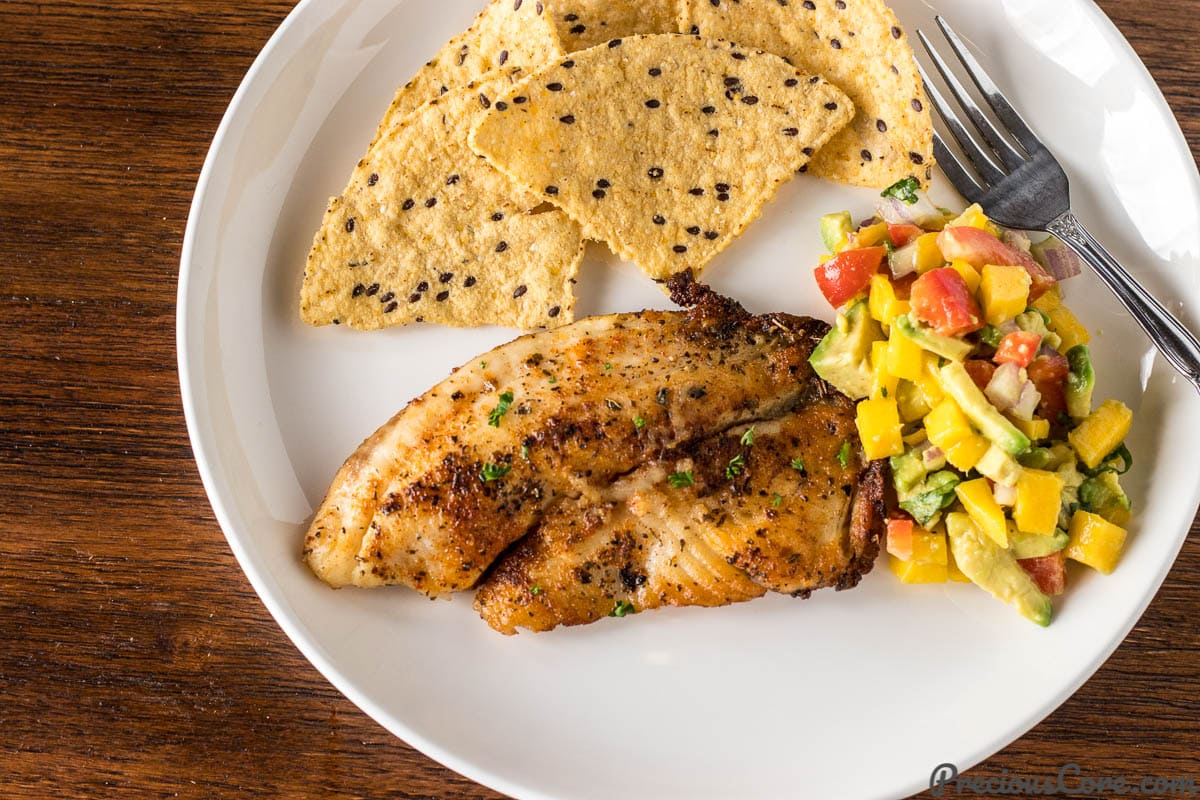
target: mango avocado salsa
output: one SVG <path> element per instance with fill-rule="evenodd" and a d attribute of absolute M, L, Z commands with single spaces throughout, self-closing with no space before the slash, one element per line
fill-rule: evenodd
<path fill-rule="evenodd" d="M 1124 442 L 1132 424 L 1132 410 L 1112 398 L 1094 406 L 1097 373 L 1089 347 L 1090 332 L 1064 304 L 1060 281 L 1077 273 L 1064 244 L 1052 238 L 1033 244 L 1023 233 L 1001 229 L 976 204 L 957 214 L 936 207 L 911 182 L 883 191 L 883 197 L 901 197 L 912 213 L 893 203 L 880 203 L 877 215 L 855 228 L 849 211 L 830 214 L 821 219 L 821 237 L 828 251 L 814 272 L 818 287 L 838 312 L 834 326 L 810 358 L 818 375 L 857 402 L 856 426 L 867 458 L 889 460 L 893 482 L 886 546 L 891 571 L 904 583 L 972 582 L 1041 626 L 1051 623 L 1054 597 L 1066 591 L 1068 558 L 1106 574 L 1115 569 L 1127 536 L 1131 503 L 1119 480 L 1133 462 Z"/>

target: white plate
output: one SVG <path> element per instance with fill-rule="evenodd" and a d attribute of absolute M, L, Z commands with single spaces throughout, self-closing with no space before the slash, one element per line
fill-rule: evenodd
<path fill-rule="evenodd" d="M 1069 301 L 1095 331 L 1101 395 L 1121 398 L 1138 414 L 1130 444 L 1138 463 L 1128 482 L 1137 510 L 1125 558 L 1110 578 L 1078 568 L 1050 629 L 1038 629 L 972 586 L 902 587 L 881 565 L 852 593 L 821 592 L 806 602 L 777 596 L 725 609 L 660 611 L 542 635 L 498 636 L 475 616 L 467 596 L 434 604 L 406 590 L 331 591 L 310 575 L 299 559 L 303 526 L 343 457 L 399 407 L 475 354 L 514 336 L 503 329 L 462 331 L 420 326 L 365 335 L 344 329 L 309 329 L 297 321 L 297 295 L 304 257 L 328 196 L 340 191 L 398 83 L 471 19 L 479 0 L 307 0 L 288 17 L 249 72 L 218 132 L 198 186 L 183 252 L 178 309 L 180 376 L 191 437 L 205 487 L 233 550 L 268 609 L 305 655 L 349 698 L 396 735 L 462 774 L 519 798 L 655 798 L 898 797 L 922 789 L 935 765 L 951 761 L 964 770 L 1017 738 L 1077 690 L 1121 641 L 1155 593 L 1181 545 L 1198 500 L 1193 455 L 1200 450 L 1200 399 L 1149 351 L 1138 329 L 1090 275 L 1068 283 Z M 1195 322 L 1200 276 L 1200 193 L 1193 161 L 1163 99 L 1128 45 L 1098 9 L 1084 0 L 945 0 L 934 4 L 975 43 L 989 69 L 1064 162 L 1073 181 L 1076 210 L 1121 260 L 1162 298 Z M 811 283 L 819 214 L 844 207 L 867 216 L 874 194 L 802 178 L 788 185 L 749 232 L 710 267 L 706 279 L 756 309 L 831 315 Z M 633 267 L 601 257 L 593 247 L 580 282 L 581 315 L 663 305 L 666 300 Z M 896 0 L 904 24 L 931 28 L 931 8 L 917 0 Z M 957 201 L 944 187 L 935 194 L 946 204 Z"/>

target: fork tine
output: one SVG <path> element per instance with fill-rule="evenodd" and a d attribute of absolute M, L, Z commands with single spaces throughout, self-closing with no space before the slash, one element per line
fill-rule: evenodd
<path fill-rule="evenodd" d="M 946 101 L 934 84 L 930 81 L 923 68 L 918 65 L 918 69 L 924 82 L 926 91 L 935 108 L 954 137 L 959 143 L 964 153 L 979 174 L 988 183 L 994 185 L 1005 179 L 1006 174 L 975 141 L 960 118 Z"/>
<path fill-rule="evenodd" d="M 1003 94 L 978 61 L 969 51 L 961 39 L 945 19 L 938 14 L 936 21 L 961 63 L 966 67 L 969 75 L 995 113 L 1026 151 L 1031 154 L 1046 147 Z"/>
<path fill-rule="evenodd" d="M 985 190 L 979 186 L 975 180 L 961 164 L 945 144 L 940 135 L 935 132 L 934 137 L 934 154 L 938 165 L 956 189 L 971 203 L 981 203 L 985 195 Z"/>
<path fill-rule="evenodd" d="M 918 30 L 917 35 L 944 80 L 961 107 L 974 124 L 992 150 L 998 155 L 1008 170 L 1015 170 L 1024 163 L 1025 158 L 1010 145 L 987 117 L 923 32 Z"/>

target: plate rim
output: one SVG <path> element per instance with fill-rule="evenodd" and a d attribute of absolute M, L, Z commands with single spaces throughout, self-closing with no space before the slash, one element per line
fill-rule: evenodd
<path fill-rule="evenodd" d="M 338 691 L 385 730 L 429 758 L 471 780 L 509 796 L 539 800 L 560 800 L 532 786 L 496 775 L 428 739 L 359 691 L 326 657 L 322 647 L 310 639 L 279 598 L 266 588 L 266 581 L 240 540 L 241 534 L 233 522 L 226 497 L 218 490 L 215 467 L 217 446 L 203 437 L 193 380 L 194 368 L 190 361 L 187 334 L 192 321 L 188 297 L 195 276 L 192 270 L 201 213 L 210 191 L 218 158 L 253 86 L 289 34 L 317 4 L 316 0 L 300 0 L 279 24 L 253 60 L 231 98 L 212 139 L 196 183 L 183 238 L 176 296 L 176 336 L 177 372 L 188 436 L 203 488 L 219 526 L 242 571 L 275 622 L 313 667 Z M 970 754 L 957 768 L 964 773 L 1012 744 L 1046 719 L 1095 675 L 1141 620 L 1176 561 L 1190 530 L 1186 527 L 1177 534 L 1173 557 L 1161 565 L 1130 618 L 1116 629 L 1094 660 L 1026 719 L 988 738 L 989 743 Z M 1096 21 L 1111 45 L 1120 48 L 1153 102 L 1153 110 L 1169 124 L 1165 126 L 1176 147 L 1191 156 L 1191 151 L 1174 111 L 1147 67 L 1129 41 L 1095 0 L 1074 0 Z M 1189 184 L 1194 199 L 1200 204 L 1200 174 L 1192 157 Z M 905 786 L 905 796 L 925 790 L 928 784 L 920 781 Z M 1193 518 L 1200 503 L 1200 485 L 1192 489 Z"/>

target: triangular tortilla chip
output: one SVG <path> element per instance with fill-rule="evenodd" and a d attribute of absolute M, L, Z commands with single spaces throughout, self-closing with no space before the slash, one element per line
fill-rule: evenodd
<path fill-rule="evenodd" d="M 613 39 L 643 34 L 678 33 L 678 3 L 674 0 L 546 0 L 548 9 L 557 27 L 559 38 L 567 51 L 581 50 Z"/>
<path fill-rule="evenodd" d="M 616 40 L 579 53 L 531 75 L 483 116 L 472 133 L 471 145 L 506 173 L 560 207 L 581 224 L 587 237 L 604 241 L 619 255 L 636 263 L 652 277 L 663 278 L 688 267 L 697 272 L 759 215 L 764 204 L 854 113 L 846 95 L 822 79 L 802 73 L 775 56 L 691 36 L 661 35 Z"/>
<path fill-rule="evenodd" d="M 312 325 L 343 324 L 364 330 L 422 321 L 461 327 L 494 324 L 527 329 L 566 323 L 573 319 L 573 285 L 584 247 L 579 227 L 561 212 L 529 213 L 542 202 L 539 196 L 523 190 L 469 149 L 466 140 L 473 119 L 513 84 L 513 75 L 495 76 L 434 100 L 378 139 L 355 170 L 344 194 L 332 200 L 309 256 L 301 296 L 301 318 Z"/>
<path fill-rule="evenodd" d="M 880 0 L 791 0 L 682 0 L 681 29 L 707 37 L 727 40 L 779 54 L 803 70 L 822 75 L 849 95 L 858 110 L 854 121 L 815 155 L 808 172 L 844 183 L 880 189 L 911 175 L 926 183 L 931 177 L 934 160 L 932 149 L 933 130 L 928 103 L 907 37 L 891 9 Z"/>
<path fill-rule="evenodd" d="M 425 64 L 412 79 L 398 90 L 380 128 L 381 133 L 430 100 L 467 84 L 498 68 L 535 68 L 558 58 L 564 53 L 554 23 L 543 2 L 535 0 L 492 0 L 469 28 L 449 41 L 434 58 Z"/>

